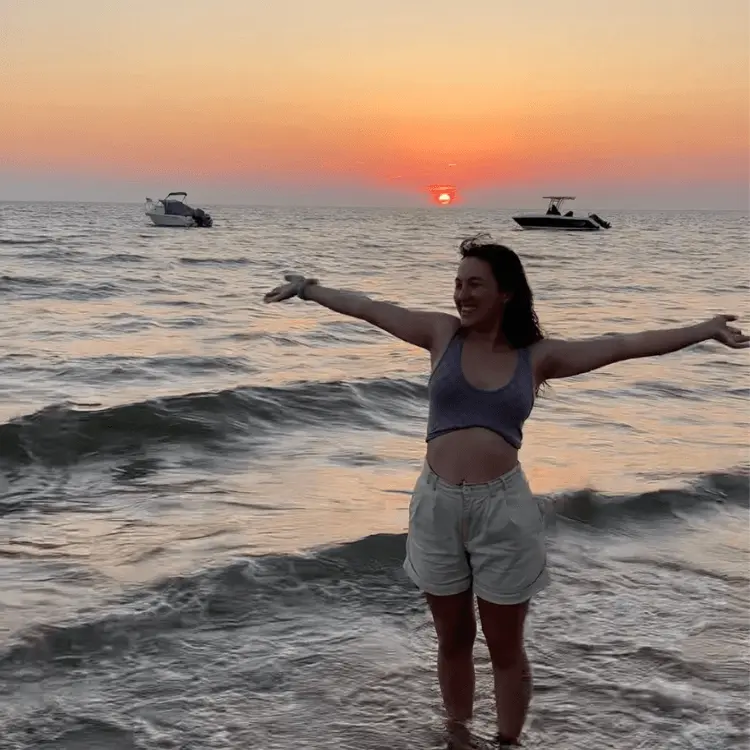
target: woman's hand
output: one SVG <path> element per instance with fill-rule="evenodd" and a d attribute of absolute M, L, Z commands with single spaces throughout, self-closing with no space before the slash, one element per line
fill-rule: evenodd
<path fill-rule="evenodd" d="M 297 274 L 286 274 L 284 277 L 287 282 L 276 287 L 264 295 L 264 302 L 269 303 L 282 301 L 298 295 L 308 282 L 315 283 L 312 279 L 309 280 L 304 276 Z"/>
<path fill-rule="evenodd" d="M 731 348 L 735 349 L 746 348 L 750 346 L 750 336 L 743 334 L 739 328 L 727 324 L 737 319 L 737 316 L 721 314 L 716 316 L 705 323 L 706 337 L 717 341 Z"/>

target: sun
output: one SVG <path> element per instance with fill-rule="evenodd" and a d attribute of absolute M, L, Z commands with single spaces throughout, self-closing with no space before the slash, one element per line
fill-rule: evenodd
<path fill-rule="evenodd" d="M 447 206 L 453 204 L 457 199 L 457 190 L 455 185 L 439 184 L 428 185 L 427 189 L 431 197 L 432 201 L 441 206 Z"/>

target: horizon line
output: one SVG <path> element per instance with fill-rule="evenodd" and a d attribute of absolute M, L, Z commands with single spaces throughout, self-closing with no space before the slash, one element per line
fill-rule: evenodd
<path fill-rule="evenodd" d="M 425 204 L 405 206 L 386 204 L 356 205 L 339 204 L 259 203 L 244 203 L 228 202 L 214 203 L 208 202 L 203 204 L 210 207 L 245 208 L 304 209 L 316 208 L 321 209 L 375 209 L 398 210 L 428 209 L 436 211 L 454 211 L 464 209 L 507 211 L 518 210 L 533 210 L 539 206 L 498 206 L 492 207 L 484 205 L 458 204 L 443 206 Z M 115 205 L 130 206 L 143 205 L 146 200 L 110 201 L 80 199 L 82 200 L 40 199 L 0 199 L 0 204 L 34 204 L 73 205 L 77 204 L 92 205 Z M 642 207 L 621 208 L 612 207 L 604 209 L 608 211 L 641 212 L 645 211 L 664 212 L 696 211 L 750 213 L 750 208 L 688 207 L 680 208 L 664 208 Z"/>

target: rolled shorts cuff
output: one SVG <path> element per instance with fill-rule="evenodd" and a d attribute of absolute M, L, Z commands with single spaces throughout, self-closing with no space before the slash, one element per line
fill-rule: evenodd
<path fill-rule="evenodd" d="M 492 604 L 503 605 L 511 605 L 520 604 L 529 601 L 537 594 L 548 586 L 550 582 L 549 570 L 545 567 L 535 581 L 523 590 L 519 592 L 509 593 L 502 593 L 494 592 L 475 583 L 473 589 L 476 596 Z"/>
<path fill-rule="evenodd" d="M 472 583 L 470 580 L 457 582 L 449 584 L 442 584 L 429 583 L 420 578 L 407 556 L 402 567 L 408 577 L 417 588 L 424 593 L 436 596 L 450 596 L 459 594 L 471 589 Z"/>

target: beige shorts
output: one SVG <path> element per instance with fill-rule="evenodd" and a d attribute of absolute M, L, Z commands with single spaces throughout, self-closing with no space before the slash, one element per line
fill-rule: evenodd
<path fill-rule="evenodd" d="M 453 485 L 439 478 L 426 462 L 411 497 L 404 570 L 419 589 L 432 595 L 454 595 L 473 587 L 475 595 L 495 604 L 513 604 L 525 602 L 549 583 L 546 561 L 545 516 L 543 501 L 535 499 L 520 465 L 490 483 Z"/>

